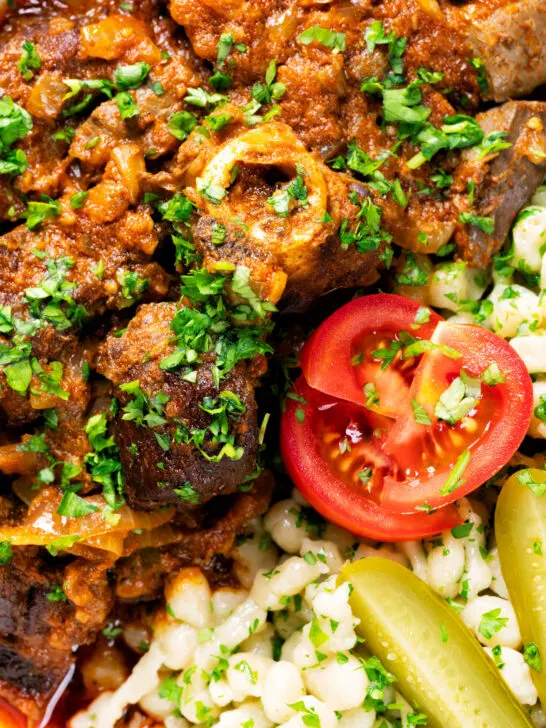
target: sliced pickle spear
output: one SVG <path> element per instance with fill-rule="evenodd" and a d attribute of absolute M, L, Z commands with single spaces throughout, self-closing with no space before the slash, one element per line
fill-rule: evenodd
<path fill-rule="evenodd" d="M 356 631 L 364 638 L 369 649 L 397 679 L 400 691 L 418 711 L 427 714 L 429 728 L 530 728 L 531 722 L 476 639 L 451 607 L 408 569 L 389 560 L 366 558 L 349 565 L 342 572 L 340 578 L 352 584 L 351 605 L 354 613 L 361 621 Z"/>
<path fill-rule="evenodd" d="M 501 568 L 518 621 L 524 643 L 536 653 L 532 664 L 531 674 L 543 706 L 546 702 L 546 472 L 538 469 L 520 470 L 509 478 L 503 487 L 497 503 L 495 518 L 495 530 Z"/>

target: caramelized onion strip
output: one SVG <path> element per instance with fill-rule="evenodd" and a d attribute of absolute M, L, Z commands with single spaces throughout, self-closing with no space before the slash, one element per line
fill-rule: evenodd
<path fill-rule="evenodd" d="M 68 517 L 57 514 L 62 497 L 61 493 L 55 488 L 43 488 L 30 505 L 28 511 L 21 525 L 0 527 L 0 541 L 9 540 L 13 546 L 35 545 L 46 546 L 63 537 L 77 537 L 79 542 L 85 543 L 90 540 L 89 546 L 119 553 L 123 552 L 123 538 L 132 531 L 148 531 L 159 527 L 169 522 L 175 514 L 172 508 L 152 512 L 134 511 L 126 505 L 114 512 L 104 511 L 106 504 L 102 496 L 95 495 L 84 498 L 85 504 L 97 507 L 96 511 L 80 517 Z M 110 539 L 105 536 L 121 535 L 121 539 Z"/>

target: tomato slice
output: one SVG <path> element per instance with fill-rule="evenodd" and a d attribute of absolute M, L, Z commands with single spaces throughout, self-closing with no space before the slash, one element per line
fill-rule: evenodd
<path fill-rule="evenodd" d="M 397 296 L 379 294 L 354 300 L 325 321 L 306 344 L 302 357 L 303 376 L 311 404 L 289 405 L 282 422 L 282 446 L 287 469 L 299 488 L 318 510 L 355 532 L 395 541 L 430 532 L 432 520 L 421 515 L 442 508 L 479 487 L 511 458 L 525 436 L 532 413 L 532 383 L 523 363 L 510 344 L 481 326 L 449 324 L 416 303 Z M 440 511 L 434 517 L 440 522 L 449 515 Z M 294 419 L 306 417 L 298 431 Z M 414 519 L 409 522 L 395 520 L 402 515 Z M 304 386 L 300 379 L 296 396 Z M 300 432 L 305 431 L 308 445 Z"/>
<path fill-rule="evenodd" d="M 381 541 L 394 541 L 409 540 L 432 536 L 461 522 L 455 507 L 449 506 L 432 513 L 396 514 L 389 512 L 380 505 L 377 487 L 381 480 L 381 474 L 389 469 L 392 460 L 374 442 L 373 433 L 378 423 L 377 416 L 364 408 L 312 389 L 302 376 L 296 382 L 281 420 L 281 449 L 284 462 L 294 483 L 313 507 L 325 517 L 358 535 Z M 361 473 L 367 473 L 371 469 L 369 482 Z M 346 442 L 345 447 L 340 449 L 340 442 Z"/>
<path fill-rule="evenodd" d="M 429 309 L 410 299 L 391 294 L 375 294 L 355 299 L 341 308 L 324 321 L 307 342 L 300 357 L 300 364 L 307 383 L 315 389 L 361 405 L 368 401 L 363 388 L 367 383 L 374 383 L 380 403 L 377 410 L 392 417 L 410 406 L 408 397 L 415 361 L 402 362 L 400 352 L 401 346 L 400 333 L 405 332 L 417 340 L 429 339 L 442 318 Z"/>
<path fill-rule="evenodd" d="M 396 512 L 412 512 L 415 507 L 426 503 L 435 508 L 461 497 L 473 491 L 504 466 L 520 445 L 527 431 L 532 411 L 532 384 L 524 364 L 511 346 L 492 332 L 475 325 L 459 325 L 443 322 L 438 325 L 432 337 L 432 343 L 461 353 L 460 358 L 454 359 L 444 353 L 445 349 L 437 348 L 424 354 L 416 371 L 410 391 L 410 397 L 424 408 L 431 422 L 431 426 L 418 425 L 405 416 L 398 419 L 385 440 L 384 448 L 404 469 L 407 478 L 402 481 L 389 475 L 383 481 L 382 506 Z M 435 417 L 435 408 L 440 398 L 459 376 L 461 369 L 471 378 L 470 387 L 479 387 L 480 396 L 467 415 L 452 425 Z M 456 467 L 461 471 L 450 482 L 445 482 Z M 498 383 L 488 385 L 483 379 Z"/>

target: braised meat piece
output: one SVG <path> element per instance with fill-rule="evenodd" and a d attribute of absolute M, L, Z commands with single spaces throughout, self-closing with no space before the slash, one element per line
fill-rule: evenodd
<path fill-rule="evenodd" d="M 0 568 L 0 695 L 37 721 L 58 687 L 69 674 L 74 663 L 73 647 L 93 641 L 97 631 L 102 625 L 112 605 L 112 591 L 104 568 L 77 561 L 65 568 L 44 559 L 36 547 L 14 549 L 10 562 Z"/>
<path fill-rule="evenodd" d="M 472 0 L 460 3 L 451 1 L 443 3 L 451 24 L 456 28 L 468 34 L 468 41 L 475 57 L 481 60 L 485 74 L 485 98 L 499 102 L 515 97 L 524 97 L 546 81 L 546 9 L 543 0 Z"/>
<path fill-rule="evenodd" d="M 136 232 L 153 232 L 153 223 L 144 209 L 126 215 L 113 224 L 104 225 L 94 224 L 87 215 L 67 212 L 58 220 L 31 232 L 26 226 L 19 226 L 1 238 L 0 253 L 0 304 L 6 319 L 0 333 L 4 368 L 1 374 L 0 406 L 11 422 L 23 422 L 36 418 L 36 411 L 60 404 L 65 398 L 64 393 L 80 386 L 86 356 L 77 340 L 78 330 L 92 317 L 101 315 L 110 309 L 128 308 L 141 298 L 155 299 L 166 297 L 170 278 L 160 266 L 137 249 L 131 249 L 131 236 Z M 57 386 L 50 380 L 53 375 Z"/>
<path fill-rule="evenodd" d="M 90 3 L 86 13 L 83 4 L 79 6 L 79 13 L 66 18 L 54 2 L 41 4 L 39 13 L 12 13 L 0 31 L 0 86 L 4 94 L 30 114 L 25 119 L 26 128 L 20 130 L 18 145 L 27 160 L 16 169 L 0 173 L 0 218 L 15 220 L 25 209 L 25 196 L 36 197 L 43 194 L 56 198 L 71 184 L 86 186 L 95 181 L 92 177 L 108 163 L 112 149 L 123 143 L 136 144 L 147 156 L 156 157 L 169 152 L 176 146 L 177 138 L 168 131 L 167 123 L 171 115 L 180 108 L 188 84 L 199 84 L 187 52 L 187 42 L 174 36 L 172 19 L 158 16 L 157 3 L 145 1 L 130 15 L 119 15 L 119 6 L 112 2 Z M 137 117 L 122 118 L 115 100 L 100 102 L 112 97 L 116 82 L 116 66 L 144 63 L 150 70 L 150 80 L 156 86 L 135 90 L 140 112 Z M 82 112 L 92 116 L 82 120 Z"/>
<path fill-rule="evenodd" d="M 148 509 L 167 504 L 175 504 L 181 513 L 187 513 L 188 523 L 192 524 L 197 514 L 192 515 L 197 508 L 217 495 L 231 493 L 256 470 L 257 427 L 253 380 L 245 363 L 239 362 L 219 383 L 214 379 L 213 362 L 203 361 L 191 375 L 165 370 L 165 364 L 175 353 L 171 324 L 175 316 L 182 316 L 175 304 L 142 305 L 121 337 L 109 336 L 101 349 L 96 369 L 115 384 L 120 407 L 115 426 L 115 435 L 126 480 L 126 497 L 131 507 Z"/>
<path fill-rule="evenodd" d="M 226 558 L 234 544 L 236 535 L 244 532 L 246 525 L 267 511 L 275 483 L 270 472 L 264 470 L 252 484 L 249 491 L 217 499 L 211 504 L 213 508 L 202 525 L 195 529 L 179 528 L 168 547 L 159 547 L 136 550 L 132 555 L 117 562 L 116 567 L 116 595 L 123 601 L 130 601 L 150 599 L 158 594 L 164 582 L 165 577 L 181 566 L 197 564 L 209 572 L 215 581 L 222 575 L 218 573 L 225 565 Z M 128 549 L 133 546 L 131 539 L 128 543 Z M 228 574 L 224 573 L 224 578 L 229 578 Z M 137 541 L 138 537 L 134 535 L 133 540 Z"/>
<path fill-rule="evenodd" d="M 493 228 L 492 234 L 474 224 L 468 224 L 457 236 L 457 240 L 467 259 L 481 266 L 486 266 L 491 256 L 499 250 L 507 238 L 516 216 L 542 182 L 546 173 L 546 104 L 538 102 L 513 101 L 478 115 L 477 119 L 488 137 L 501 133 L 497 140 L 506 147 L 495 153 L 483 155 L 473 150 L 468 151 L 458 173 L 458 186 L 462 192 L 460 205 L 467 203 L 466 190 L 471 179 L 475 185 L 472 213 L 483 218 L 490 218 Z"/>

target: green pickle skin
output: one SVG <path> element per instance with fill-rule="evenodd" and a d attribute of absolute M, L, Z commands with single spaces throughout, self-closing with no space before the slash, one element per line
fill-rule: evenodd
<path fill-rule="evenodd" d="M 346 566 L 340 574 L 341 581 L 352 583 L 353 589 L 350 599 L 353 612 L 360 621 L 356 632 L 366 640 L 365 645 L 397 679 L 399 690 L 415 709 L 428 715 L 428 728 L 530 728 L 533 724 L 502 679 L 496 667 L 454 609 L 408 569 L 392 561 L 376 558 L 366 558 Z"/>
<path fill-rule="evenodd" d="M 524 644 L 533 642 L 538 646 L 541 657 L 541 671 L 531 669 L 531 674 L 542 703 L 546 704 L 546 521 L 546 495 L 536 495 L 529 487 L 522 485 L 517 476 L 528 473 L 537 484 L 546 483 L 546 471 L 532 469 L 528 471 L 520 471 L 509 478 L 501 491 L 497 504 L 495 519 L 495 530 L 501 568 L 517 618 Z M 544 543 L 544 555 L 541 555 L 542 548 L 538 548 L 539 553 L 535 552 L 535 544 Z"/>

